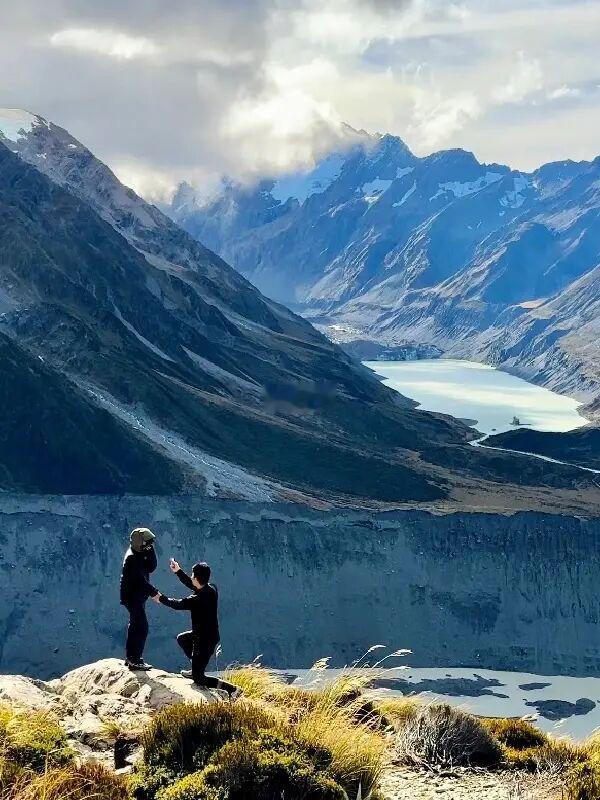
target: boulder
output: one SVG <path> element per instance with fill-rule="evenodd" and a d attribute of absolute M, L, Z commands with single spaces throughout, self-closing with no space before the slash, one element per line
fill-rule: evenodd
<path fill-rule="evenodd" d="M 0 676 L 0 700 L 20 708 L 50 711 L 55 715 L 68 736 L 69 741 L 81 761 L 98 761 L 108 766 L 123 766 L 139 756 L 139 734 L 154 712 L 166 706 L 182 702 L 200 703 L 218 701 L 220 697 L 219 693 L 197 687 L 181 676 L 158 669 L 152 669 L 147 672 L 132 672 L 119 659 L 105 659 L 76 669 L 59 678 L 46 682 L 33 680 L 22 676 Z M 127 741 L 127 758 L 122 751 L 124 736 Z"/>
<path fill-rule="evenodd" d="M 0 675 L 0 702 L 19 708 L 38 710 L 49 710 L 57 705 L 57 697 L 52 689 L 42 682 L 18 675 Z"/>

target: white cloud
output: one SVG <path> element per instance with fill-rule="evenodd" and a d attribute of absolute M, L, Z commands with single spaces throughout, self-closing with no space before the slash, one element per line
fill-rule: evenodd
<path fill-rule="evenodd" d="M 575 87 L 571 87 L 563 84 L 563 85 L 547 92 L 547 99 L 554 100 L 566 98 L 577 98 L 582 96 L 581 90 Z"/>
<path fill-rule="evenodd" d="M 530 58 L 521 50 L 518 54 L 518 63 L 508 78 L 507 82 L 500 86 L 494 91 L 493 96 L 497 101 L 507 103 L 517 103 L 521 102 L 533 93 L 543 88 L 544 76 L 540 61 L 535 58 Z"/>
<path fill-rule="evenodd" d="M 477 118 L 482 112 L 481 104 L 475 95 L 470 92 L 463 92 L 450 97 L 443 98 L 437 93 L 418 90 L 415 97 L 414 122 L 409 130 L 415 133 L 419 150 L 434 148 L 442 144 L 455 134 L 463 129 L 468 122 Z"/>
<path fill-rule="evenodd" d="M 5 4 L 0 31 L 0 73 L 12 77 L 0 88 L 0 106 L 29 108 L 64 126 L 135 185 L 148 193 L 165 191 L 179 180 L 192 177 L 204 182 L 223 173 L 242 178 L 308 164 L 339 142 L 340 121 L 371 131 L 399 134 L 419 154 L 443 147 L 465 147 L 485 161 L 501 161 L 526 170 L 550 158 L 594 157 L 599 147 L 592 133 L 600 124 L 600 92 L 589 89 L 600 83 L 600 68 L 596 57 L 600 2 L 578 0 L 460 0 L 152 0 L 23 0 Z M 589 131 L 568 122 L 577 116 L 588 121 Z"/>
<path fill-rule="evenodd" d="M 129 35 L 118 31 L 108 30 L 99 30 L 91 28 L 68 28 L 54 33 L 50 37 L 50 42 L 53 46 L 71 48 L 125 60 L 156 55 L 160 50 L 155 43 L 145 37 Z"/>
<path fill-rule="evenodd" d="M 310 164 L 318 154 L 325 154 L 335 140 L 342 121 L 331 104 L 317 101 L 309 94 L 298 88 L 279 87 L 274 93 L 268 91 L 261 97 L 249 97 L 235 104 L 223 120 L 220 133 L 238 149 L 238 155 L 242 160 L 243 172 L 258 174 L 271 174 L 290 169 L 296 169 Z"/>

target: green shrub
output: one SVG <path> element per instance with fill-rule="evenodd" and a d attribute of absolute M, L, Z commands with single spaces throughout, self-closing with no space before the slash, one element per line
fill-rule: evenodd
<path fill-rule="evenodd" d="M 317 772 L 310 760 L 292 745 L 280 741 L 278 750 L 265 747 L 265 741 L 236 740 L 226 744 L 211 759 L 207 767 L 202 771 L 188 776 L 160 793 L 159 800 L 246 800 L 274 800 L 282 797 L 288 800 L 345 800 L 347 794 L 334 780 L 325 774 Z"/>
<path fill-rule="evenodd" d="M 199 771 L 185 776 L 162 791 L 157 796 L 158 800 L 229 800 L 226 789 L 222 787 L 217 789 L 207 786 L 203 771 Z"/>
<path fill-rule="evenodd" d="M 147 765 L 164 767 L 177 773 L 189 773 L 202 768 L 213 753 L 230 740 L 257 735 L 260 730 L 268 730 L 277 728 L 277 720 L 270 714 L 256 707 L 244 704 L 205 703 L 201 704 L 177 704 L 166 708 L 156 714 L 143 735 L 144 761 Z"/>
<path fill-rule="evenodd" d="M 563 773 L 585 758 L 581 749 L 565 740 L 552 738 L 525 720 L 519 719 L 482 719 L 482 723 L 487 729 L 502 745 L 505 760 L 512 768 L 536 773 L 542 772 L 558 774 Z"/>
<path fill-rule="evenodd" d="M 162 767 L 143 763 L 137 765 L 134 771 L 129 778 L 129 787 L 131 795 L 136 800 L 154 800 L 160 790 L 179 780 L 182 777 L 183 773 Z"/>
<path fill-rule="evenodd" d="M 527 721 L 522 719 L 488 718 L 480 720 L 482 723 L 499 742 L 508 748 L 519 751 L 527 750 L 545 745 L 548 741 L 548 736 Z"/>
<path fill-rule="evenodd" d="M 464 765 L 489 766 L 496 765 L 501 761 L 503 754 L 500 744 L 475 716 L 445 704 L 422 706 L 399 728 L 396 740 L 396 751 L 398 759 L 405 763 L 416 765 L 423 764 L 441 766 Z"/>
<path fill-rule="evenodd" d="M 50 766 L 64 766 L 72 760 L 73 754 L 66 741 L 66 735 L 52 716 L 43 711 L 16 712 L 4 707 L 0 711 L 0 745 L 5 759 L 16 765 L 39 772 Z"/>

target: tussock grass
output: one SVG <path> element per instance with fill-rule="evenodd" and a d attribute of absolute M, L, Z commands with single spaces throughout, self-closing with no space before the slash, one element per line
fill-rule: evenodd
<path fill-rule="evenodd" d="M 410 716 L 399 728 L 396 739 L 396 755 L 400 762 L 415 766 L 438 766 L 449 767 L 457 765 L 476 766 L 495 766 L 501 762 L 503 754 L 501 745 L 476 717 L 461 710 L 445 704 L 433 704 L 418 708 L 414 716 Z"/>
<path fill-rule="evenodd" d="M 574 768 L 571 775 L 568 788 L 568 800 L 600 800 L 600 732 L 596 731 L 584 744 L 580 749 L 580 761 Z"/>
<path fill-rule="evenodd" d="M 380 714 L 382 718 L 388 721 L 396 728 L 414 719 L 419 709 L 423 706 L 423 702 L 416 698 L 410 697 L 391 697 L 377 698 L 373 704 L 376 712 Z"/>
<path fill-rule="evenodd" d="M 66 742 L 66 736 L 56 720 L 51 714 L 41 711 L 16 711 L 2 705 L 0 709 L 0 752 L 4 760 L 18 766 L 36 771 L 40 771 L 50 766 L 61 766 L 67 764 L 72 758 L 72 752 Z"/>
<path fill-rule="evenodd" d="M 380 716 L 374 712 L 364 713 L 364 698 L 360 695 L 348 700 L 347 684 L 335 682 L 316 695 L 317 699 L 312 706 L 299 716 L 294 726 L 295 735 L 311 747 L 324 748 L 331 753 L 330 771 L 351 797 L 356 797 L 360 786 L 363 797 L 376 789 L 383 767 L 387 744 L 379 729 Z"/>
<path fill-rule="evenodd" d="M 128 800 L 129 796 L 127 785 L 122 779 L 99 765 L 70 765 L 59 769 L 50 769 L 40 774 L 22 778 L 14 784 L 8 792 L 3 796 L 2 800 Z"/>
<path fill-rule="evenodd" d="M 335 800 L 339 798 L 374 797 L 389 743 L 382 730 L 382 716 L 374 704 L 365 698 L 362 690 L 374 677 L 347 670 L 334 681 L 323 680 L 324 661 L 315 665 L 314 676 L 319 690 L 312 691 L 287 685 L 275 675 L 255 665 L 230 670 L 226 678 L 244 690 L 244 699 L 233 705 L 223 704 L 172 706 L 156 714 L 143 735 L 144 761 L 134 779 L 134 792 L 143 800 L 214 800 L 215 793 L 223 789 L 228 800 L 250 797 L 258 799 L 285 796 L 287 800 Z"/>
<path fill-rule="evenodd" d="M 284 681 L 275 673 L 256 664 L 232 668 L 225 671 L 225 679 L 242 689 L 245 697 L 257 700 L 269 701 L 275 699 L 288 688 Z"/>
<path fill-rule="evenodd" d="M 491 719 L 481 719 L 483 724 L 502 745 L 505 760 L 512 768 L 529 772 L 559 775 L 567 772 L 576 764 L 586 759 L 581 748 L 566 740 L 549 736 L 524 719 Z"/>

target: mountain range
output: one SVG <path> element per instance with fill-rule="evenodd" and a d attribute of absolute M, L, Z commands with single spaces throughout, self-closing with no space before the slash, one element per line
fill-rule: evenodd
<path fill-rule="evenodd" d="M 597 343 L 600 332 L 600 158 L 590 162 L 565 161 L 547 164 L 528 174 L 500 164 L 481 164 L 472 153 L 457 148 L 418 159 L 398 137 L 360 135 L 346 150 L 329 156 L 309 172 L 292 174 L 248 186 L 227 181 L 213 198 L 202 198 L 188 185 L 182 183 L 166 211 L 183 227 L 229 261 L 267 295 L 290 305 L 355 354 L 392 353 L 398 349 L 436 347 L 438 354 L 483 361 L 587 402 L 590 415 L 600 411 L 600 351 Z"/>
<path fill-rule="evenodd" d="M 0 453 L 0 488 L 5 490 L 62 494 L 175 494 L 185 492 L 229 499 L 259 501 L 291 500 L 319 504 L 359 504 L 379 507 L 418 502 L 482 507 L 590 508 L 600 504 L 599 492 L 591 476 L 578 469 L 468 445 L 476 434 L 457 419 L 415 410 L 414 403 L 384 386 L 374 375 L 301 317 L 264 295 L 235 270 L 161 212 L 121 184 L 109 168 L 64 129 L 26 111 L 0 110 L 0 365 L 6 375 Z"/>

